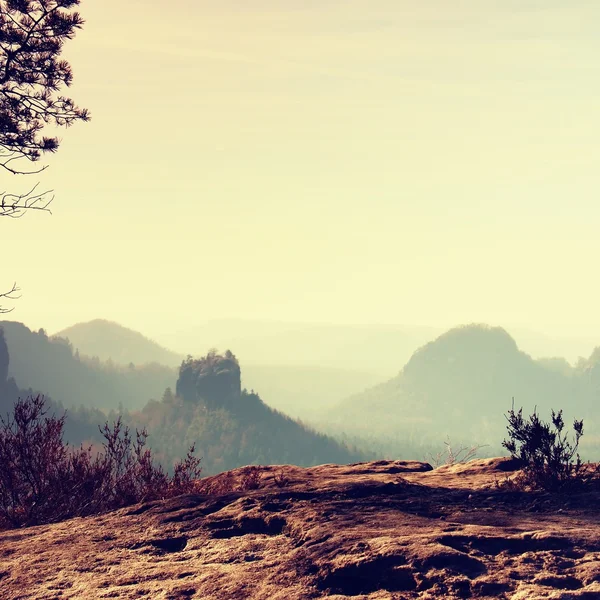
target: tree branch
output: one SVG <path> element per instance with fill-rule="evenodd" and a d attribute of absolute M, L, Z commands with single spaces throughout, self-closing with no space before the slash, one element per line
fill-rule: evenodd
<path fill-rule="evenodd" d="M 47 190 L 43 192 L 36 192 L 39 182 L 29 192 L 22 194 L 0 192 L 0 217 L 19 218 L 23 216 L 25 212 L 34 210 L 52 213 L 49 207 L 55 196 L 49 197 L 53 190 Z"/>
<path fill-rule="evenodd" d="M 21 153 L 3 148 L 0 144 L 0 168 L 2 168 L 14 175 L 24 175 L 39 174 L 48 168 L 48 165 L 44 165 L 38 168 L 30 170 L 23 170 L 15 168 L 9 164 L 13 161 L 24 158 Z"/>
<path fill-rule="evenodd" d="M 14 283 L 11 290 L 7 292 L 0 293 L 0 299 L 16 300 L 16 299 L 20 298 L 20 295 L 16 295 L 20 290 L 16 285 L 16 283 Z M 0 305 L 0 314 L 10 313 L 14 308 L 7 309 Z"/>

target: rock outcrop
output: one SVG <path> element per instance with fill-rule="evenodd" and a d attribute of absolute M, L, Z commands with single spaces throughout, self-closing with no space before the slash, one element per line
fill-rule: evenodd
<path fill-rule="evenodd" d="M 228 350 L 223 356 L 213 351 L 200 359 L 196 360 L 189 358 L 181 365 L 179 376 L 176 386 L 176 393 L 189 403 L 202 403 L 209 409 L 224 408 L 229 408 L 238 403 L 241 393 L 241 371 L 239 363 L 235 356 Z"/>
<path fill-rule="evenodd" d="M 17 399 L 19 392 L 17 385 L 14 379 L 8 376 L 9 370 L 9 361 L 10 361 L 7 343 L 6 342 L 3 329 L 0 326 L 0 415 L 4 415 L 12 410 L 14 403 Z"/>
<path fill-rule="evenodd" d="M 567 496 L 498 490 L 494 481 L 514 476 L 516 465 L 509 459 L 486 459 L 432 470 L 426 463 L 381 461 L 347 466 L 327 465 L 311 468 L 263 466 L 260 489 L 225 493 L 218 496 L 191 495 L 139 505 L 101 516 L 0 533 L 0 584 L 5 600 L 55 598 L 170 598 L 297 600 L 314 598 L 393 599 L 443 599 L 476 598 L 518 600 L 600 598 L 600 494 L 598 488 Z M 212 477 L 205 485 L 235 488 L 246 472 L 242 469 Z"/>

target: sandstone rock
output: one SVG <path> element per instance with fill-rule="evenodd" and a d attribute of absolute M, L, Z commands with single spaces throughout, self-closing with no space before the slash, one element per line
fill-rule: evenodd
<path fill-rule="evenodd" d="M 101 516 L 0 533 L 0 594 L 5 600 L 54 598 L 255 599 L 301 600 L 315 598 L 384 600 L 477 598 L 517 600 L 600 598 L 600 492 L 595 488 L 570 497 L 569 508 L 558 514 L 556 508 L 564 505 L 564 498 L 550 496 L 532 512 L 540 494 L 497 490 L 493 482 L 517 466 L 506 459 L 489 459 L 433 470 L 425 462 L 381 461 L 344 466 L 327 465 L 311 468 L 263 466 L 260 489 L 245 492 L 231 491 L 220 496 L 190 495 L 139 505 Z M 244 473 L 242 469 L 210 478 L 204 485 L 215 485 L 224 480 L 235 489 Z"/>

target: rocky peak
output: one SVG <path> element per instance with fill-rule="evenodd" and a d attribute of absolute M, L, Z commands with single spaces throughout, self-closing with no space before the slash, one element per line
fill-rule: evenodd
<path fill-rule="evenodd" d="M 519 352 L 516 342 L 503 328 L 484 325 L 467 325 L 450 330 L 433 341 L 425 345 L 415 352 L 405 367 L 404 373 L 408 375 L 417 375 L 425 369 L 429 375 L 432 366 L 443 370 L 449 368 L 453 370 L 460 369 L 471 369 L 482 366 L 518 361 L 523 354 Z"/>
<path fill-rule="evenodd" d="M 241 370 L 237 358 L 228 350 L 222 355 L 213 350 L 200 359 L 193 359 L 191 356 L 181 364 L 179 378 L 176 385 L 176 393 L 187 402 L 194 403 L 203 403 L 209 408 L 226 407 L 240 398 L 241 392 Z"/>

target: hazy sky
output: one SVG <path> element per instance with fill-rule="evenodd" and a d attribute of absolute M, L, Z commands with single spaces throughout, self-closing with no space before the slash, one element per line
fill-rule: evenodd
<path fill-rule="evenodd" d="M 227 317 L 346 323 L 387 323 L 443 325 L 480 321 L 498 325 L 517 324 L 541 330 L 600 334 L 598 258 L 600 254 L 600 48 L 598 0 L 218 0 L 125 1 L 83 0 L 81 10 L 88 22 L 65 52 L 76 73 L 71 95 L 92 112 L 93 121 L 61 132 L 63 144 L 40 181 L 57 192 L 52 215 L 38 214 L 0 222 L 3 257 L 0 282 L 3 289 L 16 280 L 24 292 L 10 317 L 53 332 L 73 323 L 102 316 L 154 335 L 187 322 Z M 0 187 L 22 190 L 35 180 L 0 175 Z"/>

